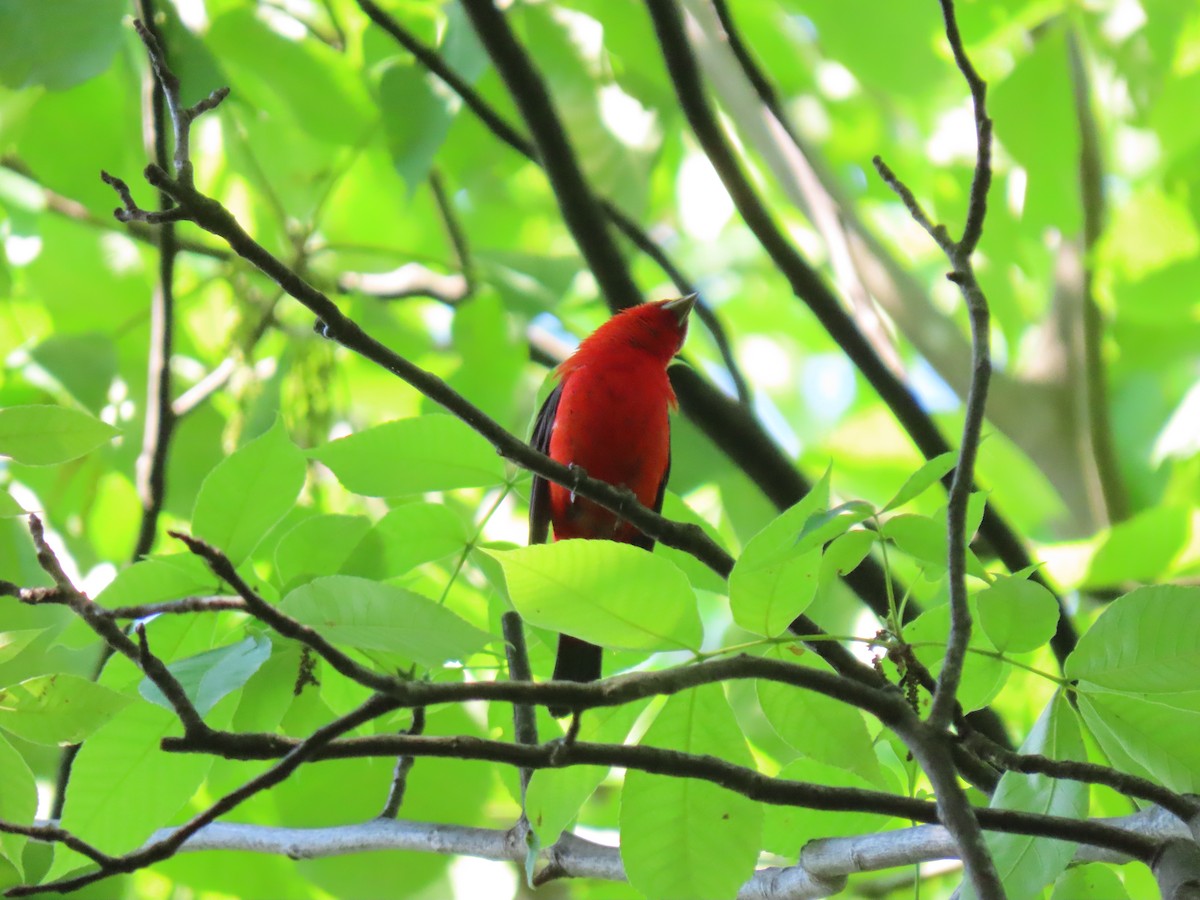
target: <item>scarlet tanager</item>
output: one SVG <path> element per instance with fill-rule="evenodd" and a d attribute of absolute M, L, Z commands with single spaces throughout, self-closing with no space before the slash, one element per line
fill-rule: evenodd
<path fill-rule="evenodd" d="M 559 381 L 537 414 L 531 444 L 560 463 L 581 467 L 589 476 L 632 491 L 643 505 L 660 512 L 670 467 L 670 433 L 668 412 L 677 402 L 667 376 L 667 367 L 684 342 L 695 295 L 645 304 L 620 311 L 590 335 L 556 371 Z M 545 543 L 552 527 L 554 540 L 573 538 L 614 540 L 652 550 L 655 541 L 613 513 L 559 485 L 534 476 L 530 504 L 530 543 Z M 601 647 L 561 633 L 553 679 L 584 682 L 601 676 Z M 554 715 L 566 715 L 566 710 L 551 709 Z"/>

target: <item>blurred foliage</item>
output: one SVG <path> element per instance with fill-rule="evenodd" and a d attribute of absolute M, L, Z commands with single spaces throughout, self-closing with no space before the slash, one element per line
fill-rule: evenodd
<path fill-rule="evenodd" d="M 145 55 L 118 0 L 6 0 L 0 11 L 0 579 L 44 586 L 21 511 L 37 511 L 82 587 L 108 607 L 218 592 L 218 582 L 165 533 L 179 527 L 218 543 L 262 593 L 368 664 L 446 680 L 504 674 L 498 616 L 513 604 L 528 618 L 534 674 L 548 676 L 555 629 L 606 643 L 608 672 L 739 649 L 810 662 L 783 629 L 801 611 L 864 648 L 882 627 L 837 579 L 871 552 L 927 610 L 902 635 L 936 672 L 946 636 L 944 459 L 924 463 L 880 400 L 794 296 L 733 209 L 685 124 L 641 4 L 606 0 L 516 1 L 507 14 L 547 81 L 591 185 L 651 232 L 698 285 L 728 330 L 760 421 L 819 487 L 791 511 L 774 510 L 751 480 L 680 416 L 666 514 L 700 524 L 740 560 L 729 585 L 675 550 L 645 555 L 591 541 L 520 550 L 528 475 L 506 466 L 478 436 L 386 372 L 314 335 L 310 315 L 206 234 L 180 226 L 171 370 L 182 413 L 167 455 L 167 488 L 154 556 L 130 563 L 142 513 L 134 472 L 146 419 L 147 357 L 159 259 L 152 234 L 119 226 L 100 169 L 126 177 L 143 203 Z M 1199 791 L 1200 593 L 1184 584 L 1200 574 L 1200 227 L 1200 5 L 1172 0 L 960 0 L 961 31 L 990 91 L 998 145 L 995 184 L 978 262 L 993 310 L 996 368 L 1036 399 L 1039 385 L 1067 391 L 1062 421 L 1085 448 L 1080 375 L 1066 371 L 1085 329 L 1058 300 L 1074 287 L 1091 289 L 1103 327 L 1098 339 L 1120 487 L 1131 499 L 1128 519 L 1077 508 L 1055 469 L 1021 450 L 1020 435 L 989 427 L 978 469 L 987 497 L 1025 536 L 1086 634 L 1062 675 L 1047 645 L 1055 623 L 1051 596 L 977 547 L 969 562 L 976 624 L 961 697 L 970 708 L 992 704 L 1025 750 L 1113 764 L 1183 791 Z M 505 146 L 350 0 L 161 2 L 160 27 L 188 104 L 227 84 L 232 96 L 193 133 L 198 185 L 228 206 L 254 238 L 329 293 L 375 338 L 450 384 L 516 434 L 525 434 L 547 373 L 527 352 L 583 336 L 607 316 L 540 169 Z M 932 301 L 931 313 L 965 334 L 965 315 L 937 251 L 871 170 L 879 153 L 952 232 L 963 220 L 975 150 L 968 105 L 933 0 L 731 0 L 733 18 L 778 91 L 821 176 Z M 110 852 L 126 851 L 261 771 L 261 765 L 159 753 L 157 741 L 179 727 L 129 661 L 117 657 L 91 685 L 98 643 L 66 610 L 0 600 L 0 817 L 27 822 L 54 781 L 59 746 L 83 739 L 62 822 Z M 872 816 L 761 806 L 718 789 L 632 773 L 624 782 L 609 771 L 538 772 L 529 791 L 544 846 L 570 823 L 623 831 L 631 886 L 572 881 L 559 897 L 731 895 L 764 850 L 792 857 L 807 839 L 900 826 Z M 828 784 L 926 790 L 894 738 L 850 708 L 769 685 L 729 686 L 584 718 L 585 740 L 640 739 Z M 151 620 L 148 637 L 216 726 L 305 736 L 367 696 L 321 663 L 306 683 L 296 646 L 235 612 Z M 448 858 L 402 852 L 299 862 L 229 853 L 181 858 L 86 890 L 89 897 L 510 897 L 516 869 L 486 890 Z M 379 812 L 392 772 L 390 760 L 320 762 L 236 810 L 237 821 L 298 827 L 363 821 Z M 506 829 L 519 814 L 514 773 L 479 763 L 423 759 L 415 765 L 401 817 Z M 1070 853 L 1007 836 L 993 846 L 1020 897 L 1149 896 L 1144 871 L 1094 865 L 1062 872 Z M 383 5 L 515 124 L 516 108 L 454 1 L 394 0 Z M 951 436 L 961 427 L 953 376 L 918 354 L 919 333 L 885 329 L 908 383 Z M 1130 812 L 1110 791 L 1074 789 L 1049 799 L 1037 777 L 1006 777 L 992 804 L 1076 816 Z M 835 267 L 818 231 L 772 187 L 768 150 L 740 131 L 743 150 L 789 234 L 832 282 Z M 468 278 L 466 299 L 382 298 L 355 287 L 407 264 Z M 0 886 L 72 872 L 81 858 L 0 835 Z M 430 709 L 428 733 L 512 736 L 507 707 Z M 1088 237 L 1080 163 L 1089 117 L 1095 121 L 1107 214 Z M 722 386 L 732 383 L 712 336 L 695 323 L 686 362 Z M 633 272 L 648 298 L 674 292 L 654 263 L 628 248 Z M 1083 283 L 1064 283 L 1063 249 L 1083 240 Z M 920 896 L 949 896 L 954 875 L 930 878 Z M 1028 434 L 1047 429 L 1031 401 Z M 406 728 L 401 715 L 363 730 Z M 560 727 L 540 713 L 543 740 Z"/>

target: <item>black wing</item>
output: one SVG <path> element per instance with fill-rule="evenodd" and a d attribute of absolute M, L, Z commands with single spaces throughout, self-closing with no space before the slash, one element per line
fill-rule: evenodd
<path fill-rule="evenodd" d="M 535 474 L 532 481 L 529 511 L 529 545 L 548 542 L 551 515 L 549 491 L 549 482 Z M 534 425 L 530 443 L 533 448 L 544 454 L 549 454 L 551 434 L 562 391 L 561 382 L 549 394 L 538 413 Z"/>
<path fill-rule="evenodd" d="M 661 514 L 663 505 L 666 488 L 669 478 L 671 467 L 670 453 L 668 453 L 667 465 L 663 473 L 652 509 L 657 513 Z M 654 539 L 638 531 L 631 543 L 648 551 L 652 551 L 656 542 Z"/>

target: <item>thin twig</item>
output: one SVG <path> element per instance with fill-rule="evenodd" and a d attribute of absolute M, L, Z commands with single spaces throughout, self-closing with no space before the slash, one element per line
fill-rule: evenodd
<path fill-rule="evenodd" d="M 405 755 L 397 758 L 392 780 L 384 806 L 380 814 L 381 818 L 396 819 L 403 803 L 409 774 L 415 763 L 415 756 Z M 426 722 L 426 712 L 424 707 L 417 707 L 412 710 L 412 721 L 410 727 L 400 733 L 411 736 L 424 734 Z"/>
<path fill-rule="evenodd" d="M 26 825 L 0 820 L 0 833 L 22 835 L 37 841 L 49 843 L 59 843 L 90 859 L 102 867 L 111 864 L 114 858 L 56 824 L 38 824 Z"/>
<path fill-rule="evenodd" d="M 1178 793 L 1149 780 L 1104 766 L 1081 761 L 1053 759 L 1042 755 L 1017 753 L 997 746 L 979 734 L 967 736 L 967 742 L 980 756 L 1005 770 L 1029 774 L 1042 774 L 1055 778 L 1104 785 L 1127 796 L 1142 799 L 1161 807 L 1187 823 L 1200 816 L 1200 797 Z"/>
<path fill-rule="evenodd" d="M 1076 30 L 1071 26 L 1067 31 L 1067 48 L 1075 114 L 1080 136 L 1079 178 L 1083 222 L 1082 303 L 1080 327 L 1082 332 L 1083 372 L 1078 385 L 1073 386 L 1082 392 L 1092 453 L 1107 520 L 1111 525 L 1125 520 L 1130 514 L 1128 495 L 1118 462 L 1108 402 L 1108 379 L 1103 357 L 1104 318 L 1095 297 L 1093 251 L 1104 229 L 1105 203 L 1102 155 L 1086 63 Z"/>
<path fill-rule="evenodd" d="M 430 172 L 428 180 L 444 227 L 447 233 L 459 270 L 465 282 L 466 288 L 460 300 L 470 296 L 474 292 L 476 283 L 474 263 L 469 244 L 451 199 L 446 190 L 444 178 L 438 168 L 433 168 Z"/>
<path fill-rule="evenodd" d="M 502 614 L 501 624 L 505 645 L 510 680 L 520 682 L 532 682 L 533 678 L 527 650 L 523 625 L 520 615 L 516 611 L 509 610 Z M 538 744 L 538 734 L 534 708 L 527 704 L 513 703 L 514 738 L 518 743 L 532 745 Z M 520 778 L 523 804 L 531 773 L 528 769 L 520 769 Z"/>
<path fill-rule="evenodd" d="M 158 615 L 187 614 L 191 613 L 233 611 L 245 611 L 247 607 L 244 599 L 234 596 L 196 596 L 174 600 L 105 609 L 105 614 L 114 619 L 136 620 Z"/>

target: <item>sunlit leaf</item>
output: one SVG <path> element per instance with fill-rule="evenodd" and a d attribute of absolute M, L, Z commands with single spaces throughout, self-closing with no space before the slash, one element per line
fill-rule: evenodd
<path fill-rule="evenodd" d="M 193 795 L 213 763 L 213 757 L 203 754 L 171 754 L 160 751 L 162 737 L 180 732 L 178 718 L 155 705 L 138 701 L 129 706 L 112 723 L 85 742 L 74 762 L 61 821 L 62 827 L 110 853 L 128 852 L 138 847 L 156 828 L 164 826 Z M 45 878 L 54 879 L 84 864 L 84 857 L 60 847 Z"/>
<path fill-rule="evenodd" d="M 996 649 L 979 627 L 973 627 L 957 697 L 965 711 L 977 709 L 989 703 L 1002 688 L 1013 668 L 996 656 Z M 945 654 L 950 624 L 950 609 L 946 603 L 924 613 L 904 627 L 904 639 L 913 645 L 915 655 L 935 677 L 940 673 Z M 978 619 L 974 596 L 970 600 L 973 619 Z"/>
<path fill-rule="evenodd" d="M 1069 678 L 1084 680 L 1107 689 L 1135 693 L 1170 693 L 1197 689 L 1196 673 L 1200 668 L 1200 588 L 1173 586 L 1142 587 L 1113 602 L 1083 636 L 1066 662 L 1065 673 Z"/>
<path fill-rule="evenodd" d="M 61 90 L 99 74 L 109 65 L 120 44 L 122 15 L 127 11 L 122 0 L 39 0 L 39 4 L 7 3 L 0 5 L 0 33 L 6 36 L 5 51 L 0 57 L 0 82 L 10 89 L 41 85 L 54 90 Z"/>
<path fill-rule="evenodd" d="M 334 643 L 362 649 L 395 652 L 426 667 L 438 667 L 451 660 L 464 660 L 490 640 L 490 636 L 471 625 L 447 608 L 412 592 L 390 585 L 350 576 L 331 576 L 317 579 L 290 592 L 280 604 L 282 611 L 313 628 Z"/>
<path fill-rule="evenodd" d="M 831 697 L 778 682 L 764 680 L 757 682 L 758 699 L 766 718 L 783 739 L 799 752 L 819 762 L 852 772 L 877 785 L 881 784 L 882 776 L 862 714 L 854 707 Z M 811 659 L 811 653 L 788 661 L 827 670 L 826 665 Z"/>
<path fill-rule="evenodd" d="M 517 610 L 530 624 L 559 631 L 612 648 L 655 650 L 698 648 L 702 630 L 694 595 L 685 575 L 668 560 L 627 544 L 598 540 L 566 540 L 507 551 L 487 550 L 503 567 L 509 594 Z"/>
<path fill-rule="evenodd" d="M 119 433 L 117 429 L 86 414 L 73 409 L 55 406 L 30 405 L 0 409 L 0 456 L 7 456 L 20 463 L 37 466 L 48 465 L 69 461 L 92 451 L 108 442 Z"/>
<path fill-rule="evenodd" d="M 284 516 L 294 503 L 304 484 L 305 464 L 303 455 L 289 439 L 280 418 L 269 431 L 242 447 L 224 460 L 208 475 L 200 489 L 192 517 L 193 532 L 223 551 L 236 566 L 249 556 L 268 530 Z"/>
<path fill-rule="evenodd" d="M 1157 780 L 1176 791 L 1194 794 L 1200 788 L 1200 746 L 1191 738 L 1200 728 L 1200 710 L 1171 703 L 1177 695 L 1166 694 L 1154 695 L 1154 699 L 1095 689 L 1085 682 L 1080 685 L 1078 708 L 1101 746 L 1109 753 L 1115 741 L 1120 758 L 1127 755 Z"/>
<path fill-rule="evenodd" d="M 1002 651 L 1022 652 L 1031 651 L 1048 642 L 1056 630 L 1059 618 L 1059 607 L 1054 595 L 1046 588 L 1035 582 L 1013 576 L 1001 578 L 974 596 L 980 625 L 996 648 Z"/>
<path fill-rule="evenodd" d="M 732 899 L 754 870 L 761 841 L 762 807 L 745 797 L 704 781 L 666 777 L 632 770 L 626 775 L 621 804 L 622 859 L 631 884 L 648 897 L 685 900 L 698 897 Z M 708 685 L 670 696 L 643 739 L 642 745 L 716 756 L 741 765 L 752 765 L 749 752 L 720 685 Z"/>
<path fill-rule="evenodd" d="M 385 423 L 334 441 L 309 451 L 310 456 L 329 466 L 347 489 L 363 495 L 390 497 L 467 487 L 488 486 L 504 481 L 504 463 L 489 443 L 459 419 L 444 415 L 427 415 Z"/>
<path fill-rule="evenodd" d="M 952 451 L 947 451 L 925 462 L 901 487 L 888 503 L 879 510 L 882 514 L 904 505 L 922 494 L 939 481 L 954 468 L 957 461 L 957 454 Z"/>
<path fill-rule="evenodd" d="M 824 515 L 829 493 L 827 473 L 804 498 L 779 516 L 751 539 L 736 562 L 729 579 L 730 601 L 735 622 L 746 630 L 769 637 L 777 636 L 808 606 L 816 592 L 820 562 L 820 547 L 800 542 L 801 534 L 812 517 Z"/>
<path fill-rule="evenodd" d="M 54 745 L 66 745 L 80 742 L 104 725 L 130 702 L 129 698 L 78 676 L 66 674 L 38 676 L 0 690 L 0 728 L 31 742 Z"/>
<path fill-rule="evenodd" d="M 0 820 L 23 825 L 32 825 L 38 804 L 37 788 L 33 774 L 23 757 L 0 732 Z M 28 839 L 24 834 L 0 833 L 0 857 L 7 858 L 20 871 L 22 867 L 22 851 Z"/>

